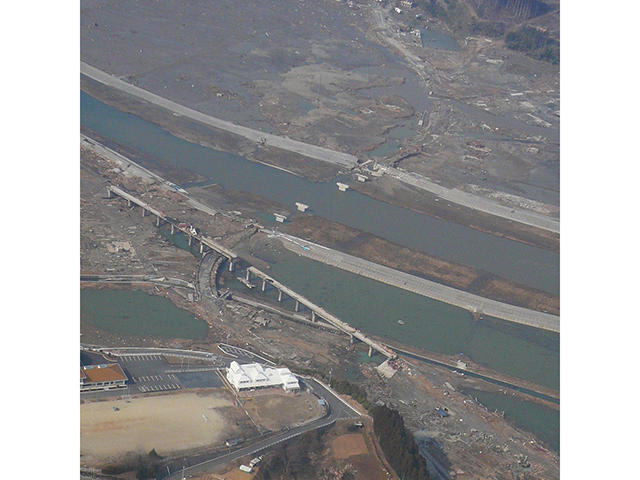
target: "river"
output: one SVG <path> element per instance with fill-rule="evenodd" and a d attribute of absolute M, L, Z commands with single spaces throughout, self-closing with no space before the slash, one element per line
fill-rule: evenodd
<path fill-rule="evenodd" d="M 527 285 L 557 294 L 559 289 L 559 263 L 557 254 L 389 205 L 352 191 L 340 194 L 334 182 L 313 182 L 264 165 L 251 162 L 243 157 L 200 146 L 177 138 L 158 127 L 133 115 L 122 113 L 82 93 L 82 125 L 131 148 L 202 175 L 224 188 L 253 193 L 293 208 L 296 201 L 308 204 L 312 213 L 454 262 L 466 264 Z M 270 274 L 284 284 L 292 285 L 297 291 L 366 333 L 388 338 L 428 350 L 450 354 L 462 353 L 474 361 L 495 370 L 553 388 L 559 387 L 559 335 L 492 319 L 474 323 L 467 311 L 401 290 L 284 252 L 273 264 Z M 552 410 L 541 408 L 535 404 L 524 403 L 504 414 L 529 430 L 549 438 L 549 432 L 559 429 Z M 491 409 L 491 397 L 484 402 Z"/>
<path fill-rule="evenodd" d="M 294 202 L 301 202 L 310 206 L 309 212 L 370 233 L 396 243 L 454 262 L 478 268 L 505 278 L 554 294 L 559 293 L 559 254 L 485 233 L 451 222 L 444 221 L 406 209 L 397 207 L 350 190 L 344 194 L 339 192 L 334 182 L 315 182 L 260 164 L 252 162 L 241 156 L 211 149 L 177 138 L 159 127 L 131 114 L 125 114 L 100 102 L 83 92 L 81 104 L 81 121 L 83 125 L 109 138 L 168 163 L 201 174 L 222 187 L 255 194 L 295 209 Z"/>

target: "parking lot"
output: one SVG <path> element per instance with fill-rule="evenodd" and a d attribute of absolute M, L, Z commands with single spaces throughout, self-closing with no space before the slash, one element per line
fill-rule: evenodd
<path fill-rule="evenodd" d="M 80 398 L 88 400 L 116 396 L 127 396 L 139 394 L 171 391 L 194 388 L 223 388 L 224 384 L 220 376 L 225 374 L 224 367 L 230 363 L 231 359 L 223 359 L 215 356 L 207 363 L 200 362 L 193 356 L 185 353 L 178 364 L 175 356 L 170 363 L 164 355 L 152 353 L 132 353 L 119 355 L 110 355 L 111 362 L 115 361 L 120 365 L 127 376 L 127 382 L 126 387 L 104 391 L 83 392 Z M 108 363 L 104 356 L 96 353 L 82 352 L 81 361 L 84 365 Z"/>

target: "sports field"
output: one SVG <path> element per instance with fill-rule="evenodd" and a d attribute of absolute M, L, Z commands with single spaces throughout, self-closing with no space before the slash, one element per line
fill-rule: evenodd
<path fill-rule="evenodd" d="M 237 429 L 236 420 L 246 416 L 242 410 L 234 407 L 232 394 L 216 390 L 209 394 L 181 393 L 132 399 L 128 402 L 120 398 L 112 400 L 88 403 L 81 405 L 81 452 L 84 462 L 91 463 L 105 461 L 130 452 L 138 452 L 146 454 L 154 448 L 159 455 L 188 449 L 219 444 L 228 438 L 234 438 Z"/>
<path fill-rule="evenodd" d="M 243 399 L 244 407 L 234 405 L 235 396 L 225 389 L 211 389 L 194 392 L 176 392 L 168 394 L 137 397 L 125 400 L 119 397 L 112 400 L 87 402 L 81 405 L 81 460 L 83 465 L 92 466 L 110 463 L 130 453 L 147 454 L 153 449 L 162 456 L 204 447 L 222 445 L 225 440 L 241 437 L 245 438 L 259 434 L 256 425 L 263 429 L 277 430 L 319 417 L 324 412 L 318 405 L 316 398 L 305 392 L 292 396 L 278 390 L 259 392 Z"/>

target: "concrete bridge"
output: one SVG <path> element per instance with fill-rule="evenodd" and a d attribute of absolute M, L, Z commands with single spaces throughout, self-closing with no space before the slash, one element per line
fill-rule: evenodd
<path fill-rule="evenodd" d="M 185 234 L 188 238 L 189 246 L 195 240 L 200 243 L 200 253 L 204 253 L 206 248 L 210 249 L 227 258 L 229 262 L 229 270 L 233 272 L 234 264 L 238 258 L 237 254 L 209 238 L 203 235 L 194 232 L 189 228 L 180 225 L 160 211 L 143 201 L 115 186 L 112 185 L 107 188 L 108 196 L 110 199 L 115 195 L 127 200 L 129 206 L 135 205 L 141 208 L 143 218 L 148 214 L 153 214 L 156 218 L 156 226 L 166 223 L 170 225 L 172 235 L 177 230 Z"/>
<path fill-rule="evenodd" d="M 352 342 L 356 339 L 368 345 L 369 347 L 369 356 L 371 356 L 374 350 L 391 359 L 398 357 L 393 351 L 381 344 L 371 339 L 361 332 L 338 318 L 291 289 L 254 267 L 247 267 L 246 280 L 249 281 L 252 274 L 263 280 L 262 287 L 263 292 L 269 283 L 279 291 L 278 301 L 282 301 L 282 295 L 285 294 L 295 300 L 295 310 L 298 311 L 300 303 L 312 311 L 312 321 L 317 321 L 318 317 L 342 331 L 348 334 Z"/>

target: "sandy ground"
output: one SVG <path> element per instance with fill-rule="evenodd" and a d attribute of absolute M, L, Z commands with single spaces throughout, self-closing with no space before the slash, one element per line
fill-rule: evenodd
<path fill-rule="evenodd" d="M 131 452 L 146 454 L 153 449 L 162 456 L 178 452 L 219 445 L 229 438 L 244 437 L 243 429 L 252 421 L 264 428 L 275 431 L 319 417 L 324 412 L 313 396 L 306 393 L 295 395 L 285 394 L 275 390 L 244 399 L 246 409 L 234 407 L 234 396 L 227 390 L 212 390 L 145 397 L 136 397 L 126 400 L 120 398 L 86 403 L 81 406 L 81 452 L 84 464 L 103 463 Z"/>
<path fill-rule="evenodd" d="M 120 399 L 90 403 L 81 406 L 81 455 L 94 460 L 103 460 L 130 452 L 141 452 L 145 454 L 154 449 L 161 455 L 177 451 L 221 443 L 233 433 L 232 422 L 235 415 L 232 398 L 229 394 L 218 391 L 207 395 L 192 393 L 184 393 L 133 399 L 127 401 Z"/>

